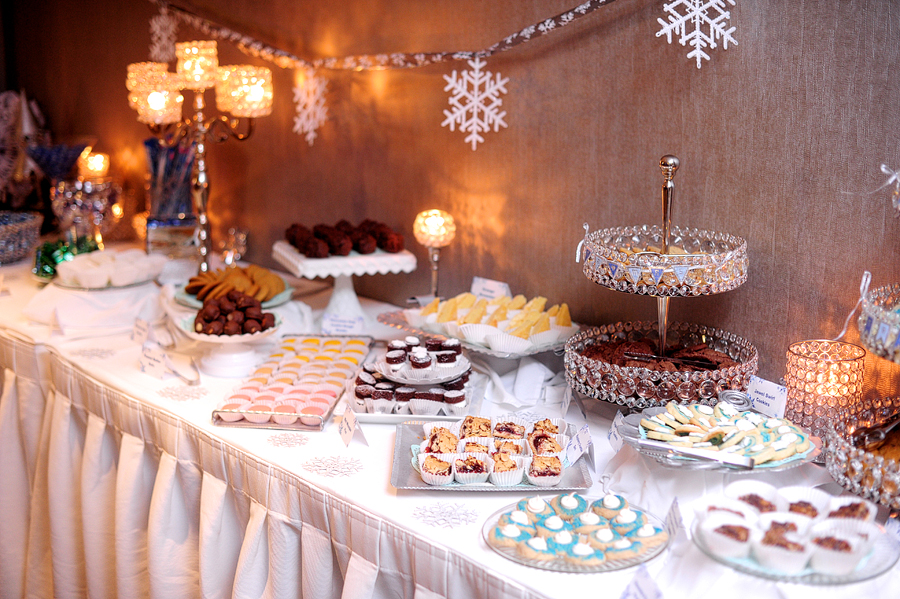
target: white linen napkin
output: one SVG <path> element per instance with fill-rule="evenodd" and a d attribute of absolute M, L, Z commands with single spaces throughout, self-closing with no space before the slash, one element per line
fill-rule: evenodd
<path fill-rule="evenodd" d="M 124 289 L 108 289 L 93 291 L 77 291 L 61 288 L 50 283 L 34 296 L 23 309 L 23 314 L 33 322 L 58 327 L 65 333 L 66 329 L 101 328 L 120 328 L 133 326 L 136 319 L 140 317 L 151 323 L 161 318 L 164 313 L 159 301 L 160 293 L 156 285 L 150 283 Z"/>

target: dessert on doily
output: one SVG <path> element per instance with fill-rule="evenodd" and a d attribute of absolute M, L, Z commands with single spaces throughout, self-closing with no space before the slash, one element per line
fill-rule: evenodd
<path fill-rule="evenodd" d="M 451 423 L 427 423 L 423 426 L 424 440 L 410 449 L 423 481 L 430 485 L 445 485 L 455 482 L 463 485 L 488 482 L 495 486 L 505 487 L 525 484 L 546 487 L 558 485 L 566 467 L 563 451 L 569 439 L 565 434 L 567 427 L 565 421 L 558 419 L 530 421 L 515 417 L 486 418 L 472 415 Z"/>
<path fill-rule="evenodd" d="M 270 353 L 262 363 L 219 404 L 213 414 L 214 418 L 229 423 L 245 422 L 260 425 L 293 425 L 298 422 L 305 425 L 320 428 L 345 389 L 346 385 L 368 354 L 372 339 L 361 337 L 292 336 L 283 338 L 277 349 Z"/>
<path fill-rule="evenodd" d="M 611 493 L 594 500 L 573 492 L 549 498 L 534 496 L 523 499 L 488 520 L 484 529 L 485 539 L 489 545 L 503 555 L 521 563 L 547 569 L 566 571 L 602 571 L 628 567 L 649 559 L 663 550 L 668 542 L 668 535 L 657 519 L 630 504 L 625 498 Z"/>
<path fill-rule="evenodd" d="M 383 223 L 366 218 L 359 226 L 353 226 L 348 220 L 341 220 L 333 226 L 318 224 L 311 229 L 299 223 L 292 224 L 285 232 L 285 239 L 301 253 L 308 258 L 326 258 L 330 256 L 347 256 L 353 251 L 359 254 L 366 255 L 375 252 L 376 248 L 389 253 L 398 253 L 404 249 L 404 237 Z"/>
<path fill-rule="evenodd" d="M 549 305 L 546 297 L 538 296 L 528 299 L 524 295 L 501 296 L 491 300 L 480 298 L 469 292 L 465 292 L 442 301 L 438 297 L 422 308 L 404 310 L 403 314 L 411 327 L 437 333 L 502 352 L 517 353 L 537 347 L 550 346 L 566 339 L 579 329 L 572 323 L 567 303 Z"/>
<path fill-rule="evenodd" d="M 787 487 L 779 489 L 762 481 L 742 480 L 727 485 L 723 494 L 702 498 L 695 506 L 694 540 L 709 554 L 744 571 L 798 577 L 817 575 L 832 577 L 851 577 L 872 554 L 877 542 L 885 533 L 873 522 L 878 509 L 871 502 L 855 497 L 834 497 L 818 489 L 805 487 Z M 892 561 L 896 561 L 896 542 L 894 544 Z M 825 582 L 840 582 L 824 578 Z"/>
<path fill-rule="evenodd" d="M 238 266 L 203 272 L 191 277 L 184 288 L 184 293 L 200 302 L 225 296 L 232 290 L 243 292 L 262 302 L 266 302 L 283 293 L 287 288 L 285 280 L 268 269 L 255 265 L 249 265 L 245 267 Z"/>
<path fill-rule="evenodd" d="M 90 289 L 99 289 L 132 285 L 153 280 L 160 275 L 167 261 L 165 256 L 154 254 L 147 255 L 143 250 L 131 249 L 119 251 L 98 251 L 76 255 L 72 260 L 59 263 L 56 268 L 56 284 L 63 287 Z"/>
<path fill-rule="evenodd" d="M 272 329 L 276 324 L 275 314 L 268 312 L 263 312 L 260 301 L 254 297 L 233 289 L 226 294 L 220 297 L 206 299 L 195 317 L 193 324 L 193 331 L 198 334 L 216 336 L 251 335 Z"/>

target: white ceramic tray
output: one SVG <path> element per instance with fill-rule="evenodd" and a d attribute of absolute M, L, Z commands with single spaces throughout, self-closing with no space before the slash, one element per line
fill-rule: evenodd
<path fill-rule="evenodd" d="M 373 254 L 362 255 L 352 250 L 348 256 L 333 256 L 326 258 L 307 258 L 285 240 L 278 240 L 273 245 L 272 254 L 274 259 L 291 273 L 296 276 L 311 279 L 318 277 L 385 274 L 392 273 L 396 274 L 413 272 L 417 265 L 416 257 L 406 249 L 396 253 L 388 253 L 378 248 Z"/>

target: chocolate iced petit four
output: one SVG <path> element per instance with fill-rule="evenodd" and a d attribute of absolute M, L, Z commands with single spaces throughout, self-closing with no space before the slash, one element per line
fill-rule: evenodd
<path fill-rule="evenodd" d="M 428 393 L 430 394 L 433 401 L 443 402 L 445 398 L 446 390 L 440 387 L 432 387 L 428 389 Z"/>
<path fill-rule="evenodd" d="M 448 368 L 456 366 L 458 354 L 448 351 L 441 351 L 434 354 L 436 359 L 438 367 Z"/>
<path fill-rule="evenodd" d="M 399 402 L 408 402 L 415 396 L 416 390 L 415 388 L 406 386 L 402 386 L 394 389 L 394 399 Z"/>
<path fill-rule="evenodd" d="M 394 400 L 394 390 L 379 389 L 375 389 L 371 395 L 373 400 Z"/>
<path fill-rule="evenodd" d="M 425 349 L 430 352 L 437 352 L 442 350 L 443 344 L 443 340 L 439 338 L 426 338 L 425 343 Z"/>
<path fill-rule="evenodd" d="M 575 492 L 555 496 L 550 502 L 551 506 L 560 517 L 571 522 L 575 516 L 585 511 L 588 506 L 587 500 Z"/>
<path fill-rule="evenodd" d="M 374 386 L 370 385 L 358 385 L 355 389 L 355 396 L 359 399 L 364 399 L 368 397 L 371 397 L 375 390 Z"/>
<path fill-rule="evenodd" d="M 456 405 L 464 402 L 466 398 L 464 391 L 448 390 L 443 393 L 443 401 L 448 404 Z"/>
<path fill-rule="evenodd" d="M 409 351 L 409 347 L 405 341 L 401 340 L 391 340 L 387 346 L 388 351 L 402 351 L 405 353 Z"/>
<path fill-rule="evenodd" d="M 431 453 L 454 453 L 458 445 L 459 441 L 458 437 L 448 429 L 443 427 L 435 427 L 429 436 L 425 451 Z"/>
<path fill-rule="evenodd" d="M 420 341 L 418 337 L 412 336 L 408 336 L 403 340 L 407 345 L 409 351 L 417 347 L 420 347 Z"/>
<path fill-rule="evenodd" d="M 460 429 L 460 438 L 473 437 L 491 437 L 490 419 L 469 415 L 464 419 Z"/>
<path fill-rule="evenodd" d="M 508 421 L 500 421 L 494 426 L 493 435 L 495 438 L 510 439 L 523 439 L 525 436 L 525 427 L 514 422 Z"/>
<path fill-rule="evenodd" d="M 406 362 L 407 354 L 404 350 L 393 350 L 387 352 L 385 356 L 385 362 L 389 365 L 391 370 L 396 371 L 402 369 Z M 411 362 L 411 365 L 415 368 L 418 366 Z"/>
<path fill-rule="evenodd" d="M 451 338 L 443 341 L 442 346 L 443 351 L 451 351 L 457 354 L 461 354 L 462 350 L 461 344 L 459 339 Z"/>
<path fill-rule="evenodd" d="M 410 366 L 414 369 L 419 370 L 429 369 L 432 365 L 433 361 L 430 355 L 418 353 L 411 353 L 409 357 Z"/>
<path fill-rule="evenodd" d="M 379 381 L 375 386 L 375 390 L 393 390 L 398 386 L 394 383 L 389 381 Z"/>
<path fill-rule="evenodd" d="M 374 386 L 377 382 L 374 376 L 370 373 L 363 370 L 358 375 L 355 381 L 356 385 L 367 385 Z"/>

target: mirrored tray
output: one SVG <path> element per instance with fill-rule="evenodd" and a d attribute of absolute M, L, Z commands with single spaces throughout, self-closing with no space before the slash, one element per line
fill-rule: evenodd
<path fill-rule="evenodd" d="M 696 521 L 692 529 L 692 540 L 703 553 L 712 559 L 743 573 L 779 582 L 825 586 L 830 586 L 855 583 L 877 577 L 893 567 L 900 556 L 900 543 L 882 529 L 882 533 L 877 537 L 871 553 L 865 557 L 855 571 L 848 575 L 838 576 L 818 573 L 809 568 L 796 575 L 792 575 L 765 568 L 751 557 L 743 558 L 729 558 L 718 555 L 708 548 L 699 532 L 700 522 Z"/>
<path fill-rule="evenodd" d="M 627 415 L 618 430 L 624 441 L 640 453 L 653 459 L 664 466 L 677 469 L 698 470 L 731 474 L 770 472 L 778 472 L 794 468 L 813 461 L 822 451 L 822 441 L 817 437 L 809 435 L 812 447 L 802 454 L 797 454 L 787 459 L 775 462 L 768 462 L 751 468 L 741 469 L 718 462 L 700 460 L 685 456 L 677 456 L 661 451 L 656 451 L 640 446 L 638 442 L 642 437 L 639 424 L 642 418 L 652 416 L 666 411 L 666 407 L 655 407 L 645 409 L 641 412 Z"/>
<path fill-rule="evenodd" d="M 540 346 L 534 346 L 520 352 L 509 352 L 497 351 L 485 346 L 469 342 L 461 338 L 457 338 L 465 349 L 494 357 L 506 359 L 516 359 L 527 356 L 534 355 L 550 351 L 561 351 L 567 343 L 562 341 Z M 380 313 L 376 319 L 381 323 L 422 337 L 441 338 L 447 338 L 447 336 L 413 326 L 408 321 L 403 311 L 399 311 Z"/>
<path fill-rule="evenodd" d="M 726 292 L 736 288 L 746 282 L 748 269 L 747 244 L 745 240 L 736 236 L 692 228 L 672 227 L 669 239 L 670 254 L 661 254 L 663 231 L 659 226 L 641 225 L 601 229 L 585 235 L 582 250 L 584 276 L 596 283 L 614 290 L 636 294 L 656 296 L 689 297 Z"/>
<path fill-rule="evenodd" d="M 584 330 L 571 337 L 565 344 L 565 370 L 567 383 L 575 390 L 587 396 L 637 409 L 664 405 L 671 400 L 715 405 L 719 392 L 727 389 L 742 390 L 747 388 L 750 377 L 758 371 L 758 352 L 754 346 L 742 338 L 725 331 L 701 325 L 677 322 L 670 325 L 667 332 L 669 346 L 680 344 L 687 347 L 701 343 L 724 353 L 740 364 L 736 366 L 717 370 L 668 372 L 638 367 L 622 367 L 586 357 L 581 353 L 587 346 L 598 341 L 655 339 L 657 334 L 657 322 L 621 322 Z"/>
<path fill-rule="evenodd" d="M 514 547 L 496 547 L 488 541 L 491 530 L 496 526 L 500 516 L 515 509 L 517 504 L 513 503 L 499 510 L 487 518 L 482 528 L 482 537 L 489 548 L 506 558 L 519 564 L 539 569 L 557 572 L 578 573 L 598 573 L 616 571 L 639 565 L 652 559 L 666 550 L 669 540 L 649 549 L 646 553 L 628 559 L 614 560 L 608 560 L 601 564 L 594 566 L 582 566 L 568 562 L 560 558 L 552 560 L 543 560 L 529 559 L 518 554 Z M 643 512 L 649 523 L 658 528 L 665 530 L 665 526 L 658 517 L 636 506 L 632 506 L 633 509 Z M 585 497 L 589 505 L 600 497 Z M 552 496 L 541 495 L 548 504 Z"/>
<path fill-rule="evenodd" d="M 397 426 L 391 475 L 391 485 L 398 489 L 409 489 L 435 491 L 468 492 L 527 492 L 525 493 L 586 490 L 591 487 L 593 483 L 586 459 L 578 459 L 575 464 L 565 467 L 559 484 L 552 487 L 540 487 L 526 482 L 511 486 L 497 486 L 490 483 L 466 484 L 455 482 L 439 486 L 424 483 L 419 473 L 417 459 L 411 448 L 419 446 L 424 439 L 423 427 L 424 421 L 408 420 Z"/>
<path fill-rule="evenodd" d="M 869 291 L 864 297 L 858 322 L 861 343 L 871 352 L 896 363 L 900 363 L 900 310 L 900 282 Z"/>

